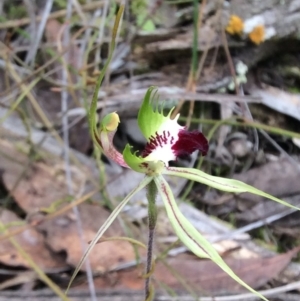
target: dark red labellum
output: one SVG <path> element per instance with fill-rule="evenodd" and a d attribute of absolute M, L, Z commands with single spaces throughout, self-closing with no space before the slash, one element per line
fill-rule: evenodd
<path fill-rule="evenodd" d="M 196 130 L 190 132 L 184 129 L 179 131 L 178 136 L 179 138 L 173 146 L 171 147 L 174 152 L 176 157 L 184 156 L 192 154 L 194 151 L 199 150 L 204 157 L 207 154 L 209 145 L 207 140 L 204 135 L 200 132 Z"/>

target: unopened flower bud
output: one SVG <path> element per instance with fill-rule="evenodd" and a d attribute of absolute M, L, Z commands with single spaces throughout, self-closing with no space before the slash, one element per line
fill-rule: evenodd
<path fill-rule="evenodd" d="M 103 118 L 101 126 L 102 128 L 103 129 L 110 132 L 111 131 L 113 131 L 117 129 L 118 125 L 120 122 L 119 115 L 115 112 L 114 112 L 107 115 Z"/>

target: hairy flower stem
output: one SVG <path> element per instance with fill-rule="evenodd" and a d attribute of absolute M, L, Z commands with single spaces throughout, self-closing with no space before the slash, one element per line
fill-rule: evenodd
<path fill-rule="evenodd" d="M 145 293 L 146 301 L 151 301 L 152 299 L 153 291 L 151 287 L 150 281 L 151 275 L 152 275 L 154 266 L 152 256 L 153 258 L 153 248 L 155 228 L 157 219 L 157 210 L 155 202 L 156 200 L 157 193 L 157 189 L 156 185 L 154 181 L 152 181 L 148 184 L 147 188 L 148 210 L 148 227 L 149 231 L 148 235 L 147 256 L 146 268 L 145 279 L 146 277 L 145 284 Z"/>

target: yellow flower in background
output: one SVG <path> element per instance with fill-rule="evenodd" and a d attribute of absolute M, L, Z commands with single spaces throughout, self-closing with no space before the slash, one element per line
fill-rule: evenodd
<path fill-rule="evenodd" d="M 254 44 L 258 45 L 267 40 L 275 36 L 276 36 L 276 29 L 273 27 L 265 27 L 265 18 L 261 15 L 256 15 L 245 20 L 242 20 L 239 16 L 235 15 L 231 15 L 228 24 L 226 28 L 226 32 L 232 35 L 240 35 L 244 39 L 248 38 Z"/>
<path fill-rule="evenodd" d="M 249 38 L 254 44 L 258 45 L 262 43 L 265 39 L 265 27 L 262 25 L 257 25 L 249 34 Z"/>
<path fill-rule="evenodd" d="M 226 28 L 226 31 L 230 34 L 232 35 L 237 34 L 242 34 L 244 28 L 244 24 L 242 19 L 239 16 L 235 15 L 231 15 L 229 22 Z"/>

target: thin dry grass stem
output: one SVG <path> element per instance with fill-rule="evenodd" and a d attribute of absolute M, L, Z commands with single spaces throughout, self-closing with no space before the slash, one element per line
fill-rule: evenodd
<path fill-rule="evenodd" d="M 7 63 L 9 59 L 8 55 L 5 54 L 5 52 L 1 53 L 0 51 L 0 56 L 3 57 L 4 65 L 5 63 L 4 77 L 4 81 L 5 87 L 9 87 L 10 89 L 11 85 L 9 73 L 6 69 L 7 69 Z M 0 40 L 0 45 L 3 44 L 3 42 L 2 44 Z M 1 96 L 1 92 L 0 94 Z"/>
<path fill-rule="evenodd" d="M 2 107 L 7 109 L 7 111 L 3 111 L 3 113 L 0 119 L 0 124 L 4 123 L 10 116 L 13 112 L 17 112 L 20 116 L 25 126 L 28 131 L 28 140 L 29 140 L 31 136 L 30 135 L 31 132 L 24 117 L 24 113 L 19 107 L 20 103 L 24 100 L 27 95 L 37 84 L 41 79 L 42 78 L 37 77 L 36 79 L 29 83 L 25 90 L 20 93 L 16 91 L 10 95 L 12 97 L 7 97 L 6 99 L 2 99 L 1 103 L 0 103 Z M 5 103 L 10 102 L 9 105 Z"/>
<path fill-rule="evenodd" d="M 299 162 L 298 162 L 292 157 L 276 142 L 265 130 L 261 129 L 259 129 L 259 131 L 265 138 L 266 139 L 272 144 L 274 148 L 278 150 L 282 155 L 288 159 L 292 166 L 297 169 L 300 170 Z M 252 119 L 251 121 L 253 121 Z"/>
<path fill-rule="evenodd" d="M 230 69 L 230 71 L 234 81 L 236 95 L 244 95 L 242 87 L 240 88 L 238 83 L 236 74 L 235 69 L 232 58 L 230 54 L 228 43 L 225 31 L 223 28 L 222 33 L 222 39 L 227 59 Z M 245 102 L 241 102 L 240 105 L 241 111 L 242 109 L 242 114 L 243 116 L 248 118 L 253 121 L 253 118 L 251 112 L 247 103 Z M 254 139 L 254 151 L 257 152 L 259 147 L 259 139 L 257 129 L 253 129 Z"/>
<path fill-rule="evenodd" d="M 30 46 L 25 59 L 25 63 L 23 64 L 28 64 L 29 58 L 34 46 L 37 33 L 37 26 L 35 16 L 35 9 L 34 2 L 30 0 L 23 0 L 24 3 L 27 11 L 30 18 L 30 24 L 29 28 L 30 36 Z"/>
<path fill-rule="evenodd" d="M 186 90 L 189 92 L 196 92 L 197 80 L 198 80 L 202 70 L 207 55 L 208 49 L 207 47 L 207 52 L 203 52 L 195 75 L 192 71 L 193 67 L 191 64 L 190 74 L 189 75 L 188 81 L 186 85 Z M 203 16 L 204 9 L 206 5 L 207 0 L 203 0 L 199 8 L 199 16 L 197 22 L 198 33 L 198 37 L 201 30 L 201 27 Z M 190 125 L 194 109 L 194 101 L 191 101 L 189 107 L 188 118 L 186 122 L 186 126 L 189 127 Z M 178 104 L 175 108 L 172 114 L 172 118 L 173 118 L 178 114 L 186 100 L 182 99 L 181 99 Z"/>
<path fill-rule="evenodd" d="M 32 47 L 28 52 L 25 61 L 25 63 L 30 65 L 33 66 L 34 64 L 36 54 L 43 35 L 45 27 L 53 5 L 53 0 L 49 0 L 45 2 L 45 7 L 43 11 L 41 16 L 41 20 L 39 25 L 35 37 L 34 35 L 34 39 Z"/>
<path fill-rule="evenodd" d="M 36 273 L 40 279 L 41 280 L 58 296 L 64 301 L 70 301 L 70 300 L 61 290 L 58 285 L 55 284 L 45 273 L 34 261 L 29 255 L 22 247 L 13 237 L 9 237 L 10 242 L 15 248 L 22 257 L 26 260 L 28 264 Z M 5 226 L 0 220 L 0 227 L 1 233 L 3 230 L 4 234 L 6 231 Z"/>
<path fill-rule="evenodd" d="M 27 96 L 32 105 L 34 109 L 37 113 L 48 130 L 61 145 L 63 145 L 63 141 L 56 130 L 54 130 L 52 124 L 47 117 L 42 109 L 33 95 L 28 89 L 27 84 L 25 84 L 25 80 L 20 77 L 18 73 L 13 67 L 7 57 L 6 63 L 7 69 L 10 75 L 21 89 L 23 93 Z M 83 164 L 79 161 L 73 153 L 70 153 L 70 156 L 74 164 L 82 168 L 83 168 Z M 89 178 L 95 187 L 99 186 L 98 182 L 90 175 Z M 50 62 L 52 63 L 58 58 L 62 56 L 69 48 L 68 46 L 62 53 L 55 57 L 56 58 Z M 41 72 L 49 62 L 43 66 L 39 68 Z M 77 36 L 84 30 L 79 30 L 76 34 Z M 77 37 L 74 36 L 72 40 L 73 40 Z M 27 77 L 31 78 L 32 74 Z M 43 141 L 38 145 L 42 145 Z M 32 72 L 35 73 L 37 72 Z"/>
<path fill-rule="evenodd" d="M 187 118 L 186 122 L 186 126 L 188 129 L 191 123 L 191 119 L 193 115 L 195 105 L 195 101 L 193 100 L 189 102 L 189 109 Z M 191 86 L 190 91 L 195 93 L 196 91 L 196 83 L 194 79 L 191 84 Z"/>
<path fill-rule="evenodd" d="M 87 64 L 88 52 L 87 45 L 89 45 L 89 42 L 91 38 L 92 28 L 96 18 L 100 16 L 100 9 L 98 9 L 94 12 L 93 16 L 89 22 L 87 29 L 84 33 L 84 38 L 83 36 L 82 42 L 80 46 L 80 57 L 78 58 L 80 61 L 79 66 L 80 64 L 80 74 L 82 75 L 83 81 L 83 82 L 87 82 L 86 77 L 85 79 L 86 74 Z"/>
<path fill-rule="evenodd" d="M 105 0 L 104 5 L 104 7 L 102 13 L 102 17 L 99 29 L 99 32 L 97 42 L 98 46 L 95 53 L 94 64 L 94 72 L 95 74 L 99 71 L 98 70 L 97 68 L 99 63 L 101 63 L 101 48 L 102 40 L 104 35 L 104 31 L 106 18 L 108 11 L 109 4 L 109 0 Z"/>
<path fill-rule="evenodd" d="M 137 240 L 133 239 L 129 237 L 117 236 L 108 237 L 102 236 L 102 238 L 97 241 L 96 244 L 99 244 L 103 242 L 112 241 L 126 241 L 138 246 L 143 247 L 141 248 L 146 249 L 146 245 L 141 242 Z M 91 241 L 87 242 L 90 243 L 91 243 Z"/>
<path fill-rule="evenodd" d="M 33 71 L 28 76 L 24 77 L 21 81 L 14 85 L 9 89 L 1 93 L 0 92 L 0 97 L 6 96 L 8 94 L 12 91 L 16 89 L 20 88 L 21 84 L 26 82 L 32 78 L 37 75 L 56 61 L 61 58 L 61 57 L 65 52 L 69 50 L 70 46 L 68 46 L 67 49 L 64 49 L 63 53 L 61 53 L 48 60 L 45 64 Z M 87 27 L 83 27 L 77 31 L 74 35 L 72 39 L 72 42 L 77 39 L 77 37 L 81 35 L 81 33 L 85 31 Z M 5 49 L 10 55 L 11 51 L 5 44 L 0 41 L 0 45 L 5 47 Z M 0 53 L 0 55 L 4 56 L 5 53 Z M 11 63 L 10 64 L 12 67 Z"/>
<path fill-rule="evenodd" d="M 174 268 L 169 264 L 165 258 L 159 258 L 159 260 L 168 270 L 172 275 L 172 276 L 176 278 L 176 279 L 182 286 L 191 296 L 192 299 L 193 297 L 195 301 L 196 299 L 197 301 L 199 293 L 196 292 L 200 289 L 194 284 L 194 285 L 189 284 L 187 280 Z M 203 291 L 204 295 L 208 293 Z M 202 299 L 198 301 L 202 301 Z"/>
<path fill-rule="evenodd" d="M 163 301 L 193 301 L 197 300 L 206 301 L 257 301 L 262 300 L 251 293 L 241 293 L 243 294 L 232 295 L 228 295 L 212 297 L 201 297 L 201 298 L 193 296 L 187 295 L 189 296 L 177 296 L 173 297 L 167 296 L 157 296 L 156 300 Z M 283 294 L 290 291 L 297 290 L 300 288 L 300 281 L 296 281 L 285 285 L 275 288 L 257 291 L 267 297 L 275 297 L 276 299 L 280 299 L 287 300 L 287 296 L 292 296 L 288 300 L 290 301 L 299 300 L 299 296 L 292 294 Z"/>
<path fill-rule="evenodd" d="M 216 63 L 219 50 L 219 46 L 217 46 L 214 50 L 214 52 L 210 63 L 209 70 L 212 71 L 215 66 Z"/>
<path fill-rule="evenodd" d="M 8 193 L 5 197 L 1 202 L 2 203 L 1 206 L 2 207 L 6 208 L 10 199 L 13 198 L 13 194 L 16 188 L 17 188 L 21 181 L 26 175 L 26 173 L 30 167 L 33 161 L 31 157 L 30 158 L 26 163 L 23 169 L 16 179 Z M 2 156 L 6 157 L 6 159 L 11 160 L 15 159 L 4 155 L 3 153 Z"/>
<path fill-rule="evenodd" d="M 104 82 L 107 87 L 109 85 L 111 70 L 111 66 L 113 65 L 114 61 L 115 58 L 116 60 L 116 54 L 118 51 L 118 49 L 117 48 L 114 52 L 112 59 L 112 61 L 105 75 Z M 115 41 L 118 41 L 119 39 L 121 30 L 119 30 L 118 29 L 117 34 L 115 38 Z M 123 20 L 123 18 L 121 18 L 120 21 L 119 28 L 122 28 Z M 121 2 L 125 7 L 125 4 L 126 0 L 122 0 Z M 121 45 L 121 49 L 124 47 L 126 47 L 126 44 L 125 46 Z M 109 44 L 109 47 L 111 47 L 111 44 Z M 123 51 L 119 51 L 121 52 Z M 112 28 L 113 30 L 113 27 Z"/>
<path fill-rule="evenodd" d="M 201 56 L 201 58 L 199 62 L 196 74 L 196 80 L 198 81 L 199 79 L 204 66 L 205 61 L 207 57 L 210 46 L 212 42 L 212 35 L 208 41 L 206 49 L 203 52 Z M 203 0 L 202 4 L 199 9 L 199 17 L 198 22 L 199 34 L 201 30 L 201 26 L 204 13 L 204 10 L 207 3 L 207 0 Z M 220 16 L 220 10 L 218 10 L 217 15 L 217 17 Z"/>
<path fill-rule="evenodd" d="M 79 0 L 71 0 L 72 3 L 78 15 L 81 19 L 84 24 L 87 25 L 87 19 L 83 11 L 82 7 L 78 1 Z M 71 18 L 71 15 L 70 16 Z"/>
<path fill-rule="evenodd" d="M 198 66 L 195 76 L 195 77 L 192 84 L 191 91 L 195 93 L 196 91 L 196 82 L 198 82 L 198 80 L 203 69 L 204 65 L 208 52 L 209 47 L 211 42 L 211 40 L 210 40 L 205 50 L 202 54 Z M 206 5 L 207 0 L 203 0 L 200 6 L 199 7 L 199 15 L 197 24 L 198 32 L 198 38 L 201 30 L 202 18 L 203 20 L 204 9 Z M 191 101 L 189 104 L 189 109 L 187 118 L 186 127 L 189 128 L 194 111 L 195 103 L 195 101 Z"/>
<path fill-rule="evenodd" d="M 22 67 L 12 63 L 13 62 L 9 63 L 21 74 L 29 74 L 32 72 L 25 67 Z M 6 56 L 6 60 L 0 59 L 0 68 L 4 69 L 4 71 L 7 67 L 7 64 L 8 56 Z M 12 53 L 9 54 L 14 58 L 12 59 L 16 60 L 18 64 L 19 63 L 25 66 L 23 62 L 16 56 Z M 3 45 L 1 44 L 0 44 L 1 46 Z"/>
<path fill-rule="evenodd" d="M 95 24 L 97 20 L 101 15 L 101 10 L 99 9 L 94 12 L 93 16 L 90 21 L 90 25 L 88 29 L 85 33 L 84 35 L 83 42 L 80 48 L 81 57 L 80 68 L 81 82 L 85 84 L 86 85 L 94 85 L 96 82 L 96 77 L 90 76 L 88 70 L 92 68 L 93 67 L 95 63 L 93 62 L 89 64 L 88 65 L 88 60 L 91 53 L 95 50 L 97 50 L 100 45 L 96 43 L 96 38 L 97 32 L 95 31 L 92 35 L 92 27 L 93 27 L 98 31 L 100 26 L 96 26 L 92 25 Z M 83 95 L 83 98 L 86 99 L 86 95 Z M 100 64 L 100 60 L 99 58 L 99 62 Z"/>
<path fill-rule="evenodd" d="M 72 210 L 74 206 L 77 206 L 84 202 L 90 198 L 95 194 L 99 191 L 98 190 L 94 190 L 69 204 L 60 209 L 53 213 L 47 215 L 42 219 L 38 221 L 35 221 L 29 224 L 27 224 L 19 228 L 10 231 L 0 236 L 0 241 L 2 241 L 19 234 L 30 228 L 36 227 L 37 226 L 47 221 L 57 217 L 64 214 L 70 210 Z"/>
<path fill-rule="evenodd" d="M 244 226 L 223 235 L 221 235 L 209 241 L 212 243 L 220 242 L 220 241 L 233 239 L 241 234 L 254 230 L 272 223 L 297 211 L 296 209 L 292 208 L 285 208 L 282 212 L 275 214 Z M 300 204 L 299 202 L 297 206 L 299 206 Z"/>
<path fill-rule="evenodd" d="M 18 45 L 14 47 L 14 51 L 15 55 L 17 53 L 28 51 L 30 47 L 30 45 Z M 44 43 L 39 45 L 39 49 L 45 49 L 52 48 L 56 46 L 56 43 L 52 42 L 46 42 Z M 80 38 L 80 39 L 75 40 L 73 44 L 77 46 L 81 47 L 82 44 L 84 39 Z M 110 38 L 109 36 L 105 36 L 103 39 L 104 42 L 108 43 L 110 42 Z M 98 27 L 90 25 L 85 26 L 86 30 L 89 26 L 90 27 L 95 30 L 98 30 Z M 21 64 L 24 65 L 24 62 L 20 60 Z M 101 14 L 101 10 L 100 9 L 95 12 L 100 12 Z M 94 22 L 90 22 L 91 25 Z M 80 57 L 77 58 L 80 59 Z"/>
<path fill-rule="evenodd" d="M 239 95 L 239 86 L 237 81 L 237 77 L 236 74 L 235 69 L 232 58 L 230 54 L 228 43 L 225 31 L 223 28 L 221 31 L 223 45 L 225 52 L 227 60 L 230 70 L 230 72 L 233 78 L 235 86 L 235 89 L 236 95 Z"/>
<path fill-rule="evenodd" d="M 182 108 L 182 107 L 185 102 L 185 100 L 184 99 L 180 99 L 178 104 L 177 105 L 174 109 L 171 115 L 171 118 L 175 118 L 175 116 L 179 113 Z M 193 79 L 192 76 L 192 72 L 190 72 L 186 86 L 186 91 L 191 92 L 192 83 Z"/>
<path fill-rule="evenodd" d="M 119 52 L 122 53 L 125 47 L 129 47 L 129 52 L 132 51 L 131 46 L 133 40 L 136 35 L 141 28 L 143 28 L 143 27 L 152 15 L 154 15 L 161 5 L 162 5 L 163 1 L 159 0 L 156 0 L 153 4 L 151 9 L 148 12 L 145 18 L 142 23 L 138 26 L 133 29 L 135 30 L 130 31 L 126 39 L 126 43 L 120 47 Z M 133 73 L 132 71 L 132 67 L 129 67 L 130 77 L 130 84 L 132 84 L 132 77 Z M 126 15 L 129 16 L 130 16 L 129 4 L 125 6 L 126 10 Z M 122 0 L 121 3 L 125 4 L 127 2 L 126 0 Z M 118 36 L 116 40 L 117 42 L 118 40 Z"/>
<path fill-rule="evenodd" d="M 72 176 L 70 168 L 69 143 L 68 117 L 67 113 L 68 109 L 68 92 L 65 88 L 61 92 L 61 106 L 62 118 L 64 150 L 64 154 L 65 172 L 67 189 L 69 195 L 74 195 L 72 180 Z M 80 213 L 76 204 L 72 209 L 74 214 L 76 218 L 76 224 L 79 237 L 82 249 L 82 254 L 84 254 L 86 247 L 86 243 L 84 240 L 84 236 L 82 222 L 81 218 Z M 96 293 L 93 279 L 93 275 L 91 265 L 89 260 L 87 259 L 85 263 L 87 278 L 91 299 L 93 301 L 97 301 Z M 68 70 L 68 62 L 70 58 L 69 52 L 66 52 L 62 58 L 63 64 L 62 76 L 62 80 L 63 84 L 67 83 L 68 79 L 71 80 Z M 65 28 L 63 36 L 58 35 L 58 44 L 61 39 L 64 46 L 67 47 L 71 41 L 70 40 L 70 28 L 69 23 Z M 66 20 L 68 22 L 71 16 L 72 8 L 72 1 L 68 1 Z"/>
<path fill-rule="evenodd" d="M 31 92 L 28 91 L 27 96 L 31 104 L 43 123 L 47 128 L 54 136 L 58 141 L 63 142 L 57 132 L 53 129 L 53 125 L 52 124 L 47 117 L 37 101 Z M 21 90 L 27 92 L 27 88 L 25 83 L 23 83 L 22 79 L 10 63 L 11 62 L 8 62 L 7 67 L 8 71 L 9 71 L 11 76 L 20 86 Z"/>
<path fill-rule="evenodd" d="M 64 48 L 66 48 L 70 49 L 72 47 L 72 43 L 70 40 L 68 43 L 64 43 L 64 47 L 62 44 L 63 39 L 63 35 L 66 30 L 69 30 L 69 21 L 67 18 L 66 24 L 63 25 L 57 35 L 57 48 L 60 53 L 64 53 L 65 59 L 62 55 L 62 73 L 63 75 L 66 69 L 66 80 L 62 78 L 62 85 L 69 88 L 68 89 L 68 90 L 72 96 L 73 99 L 78 106 L 82 106 L 75 91 L 75 86 L 72 80 L 71 74 L 68 72 L 68 68 L 69 64 L 68 62 L 70 58 L 69 55 L 67 56 L 68 52 L 64 52 Z M 67 114 L 67 111 L 64 113 Z"/>
<path fill-rule="evenodd" d="M 0 24 L 0 30 L 3 29 L 7 29 L 11 28 L 24 26 L 30 24 L 31 20 L 30 18 L 21 18 L 23 19 L 16 20 L 12 20 L 1 23 Z M 101 8 L 103 5 L 103 1 L 94 1 L 92 2 L 91 2 L 81 6 L 82 11 L 92 11 L 96 9 Z M 64 9 L 52 13 L 49 15 L 48 20 L 53 19 L 55 19 L 65 17 L 66 13 L 66 9 Z M 41 16 L 37 16 L 36 18 L 36 22 L 40 22 L 42 20 Z M 75 10 L 71 12 L 75 14 Z"/>

